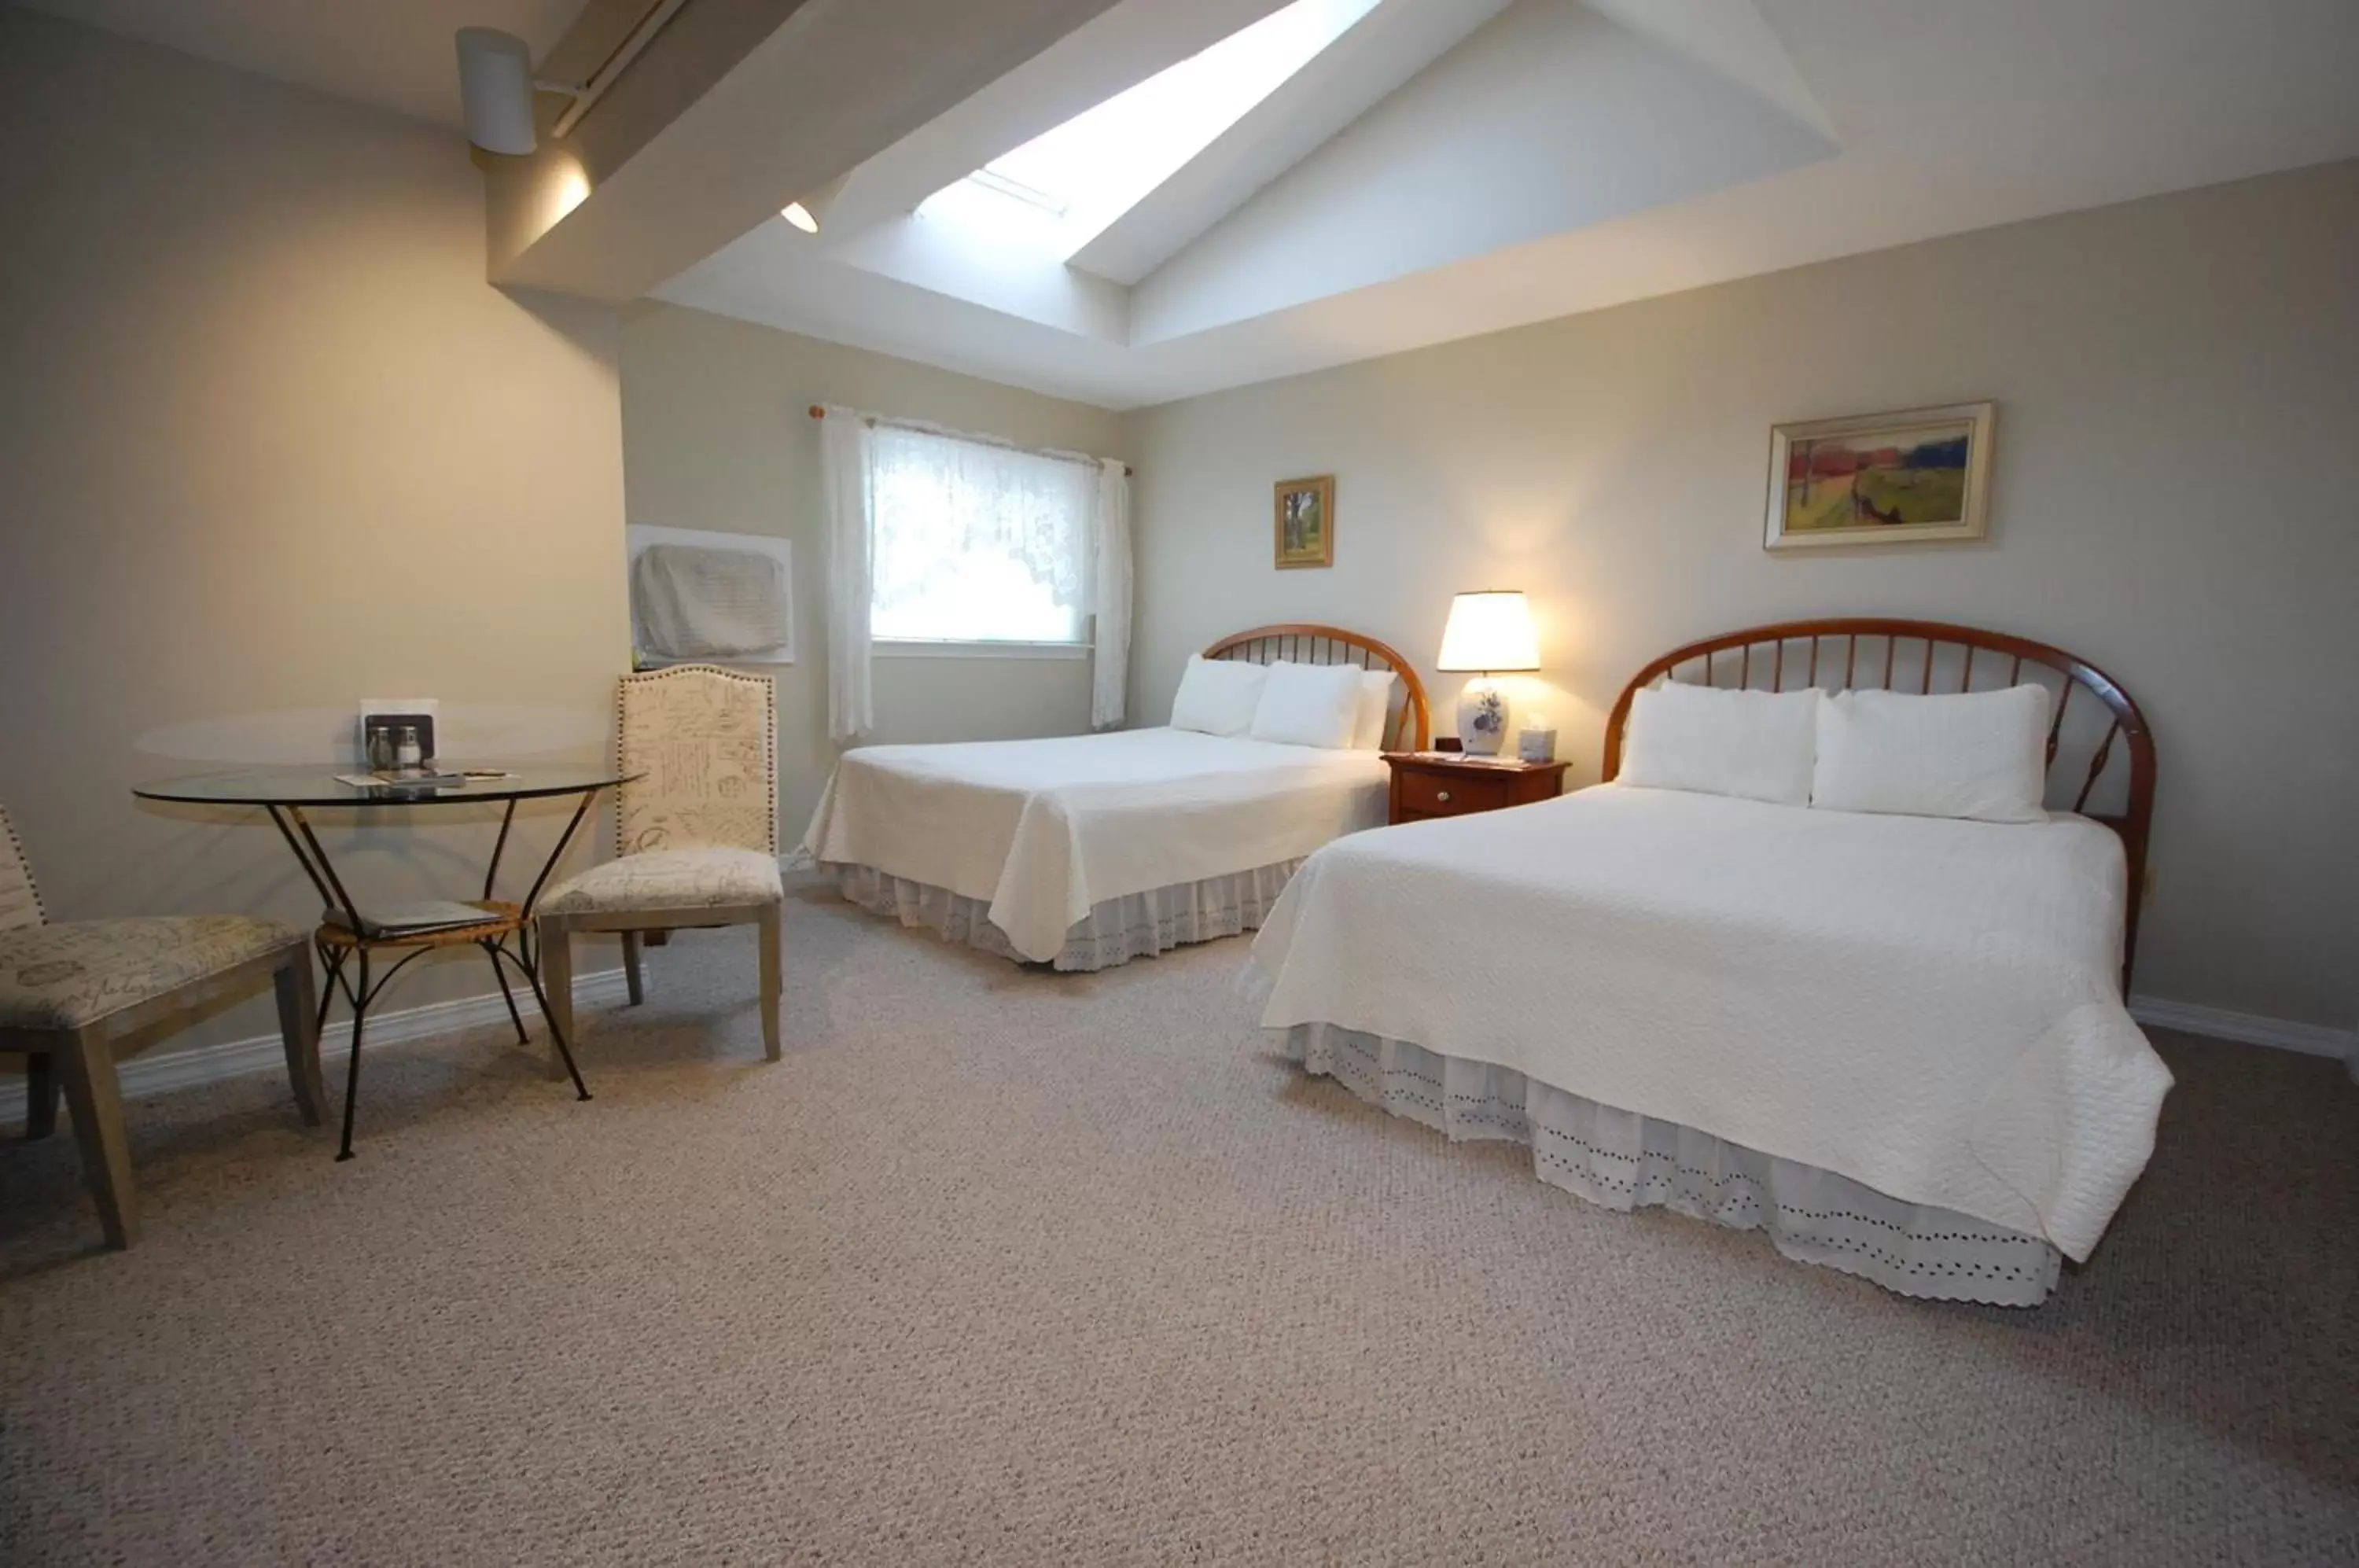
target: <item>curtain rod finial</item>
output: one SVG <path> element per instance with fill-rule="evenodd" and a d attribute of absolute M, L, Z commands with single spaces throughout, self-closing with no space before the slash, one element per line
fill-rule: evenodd
<path fill-rule="evenodd" d="M 810 405 L 808 410 L 810 417 L 815 419 L 823 419 L 826 416 L 826 409 L 821 405 Z"/>

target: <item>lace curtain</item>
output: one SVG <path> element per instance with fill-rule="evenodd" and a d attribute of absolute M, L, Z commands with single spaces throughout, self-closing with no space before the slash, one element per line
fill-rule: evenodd
<path fill-rule="evenodd" d="M 1093 464 L 881 424 L 875 430 L 873 633 L 889 638 L 1081 642 L 1088 594 L 1089 525 L 1095 507 L 1096 473 Z"/>
<path fill-rule="evenodd" d="M 871 419 L 852 410 L 830 408 L 822 423 L 821 466 L 830 550 L 829 590 L 830 729 L 837 742 L 853 740 L 873 729 L 872 639 L 1095 643 L 1091 723 L 1101 729 L 1122 722 L 1126 679 L 1132 582 L 1128 476 L 1120 463 L 1045 454 Z"/>

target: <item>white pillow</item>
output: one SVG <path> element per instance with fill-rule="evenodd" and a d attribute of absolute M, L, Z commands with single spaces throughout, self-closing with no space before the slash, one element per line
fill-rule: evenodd
<path fill-rule="evenodd" d="M 1224 736 L 1242 736 L 1250 730 L 1268 674 L 1267 667 L 1242 660 L 1209 660 L 1198 654 L 1190 655 L 1173 704 L 1170 727 Z"/>
<path fill-rule="evenodd" d="M 1397 679 L 1393 671 L 1362 670 L 1358 711 L 1351 746 L 1357 750 L 1377 750 L 1382 748 L 1389 718 L 1391 691 Z"/>
<path fill-rule="evenodd" d="M 1352 746 L 1358 723 L 1364 672 L 1353 666 L 1313 666 L 1281 660 L 1271 664 L 1249 732 L 1254 739 L 1344 750 Z"/>
<path fill-rule="evenodd" d="M 1734 690 L 1670 681 L 1636 692 L 1625 727 L 1624 755 L 1617 781 L 1626 785 L 1702 792 L 1799 806 L 1810 804 L 1819 698 L 1815 688 L 1783 693 Z"/>
<path fill-rule="evenodd" d="M 2026 684 L 1997 691 L 1948 695 L 1910 695 L 1873 689 L 1823 697 L 1819 709 L 1817 755 L 1810 804 L 1824 809 L 2017 822 L 2043 822 L 2049 693 L 2043 686 Z"/>

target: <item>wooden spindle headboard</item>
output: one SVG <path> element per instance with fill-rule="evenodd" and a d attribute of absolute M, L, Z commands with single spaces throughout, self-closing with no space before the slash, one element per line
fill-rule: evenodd
<path fill-rule="evenodd" d="M 1418 674 L 1394 648 L 1373 638 L 1338 627 L 1311 624 L 1282 624 L 1256 628 L 1223 638 L 1205 649 L 1202 657 L 1268 664 L 1281 659 L 1306 664 L 1350 664 L 1365 670 L 1390 670 L 1399 677 L 1400 699 L 1388 714 L 1383 746 L 1386 750 L 1424 750 L 1430 743 L 1430 720 L 1427 695 Z"/>
<path fill-rule="evenodd" d="M 2085 659 L 2042 643 L 2005 634 L 1948 624 L 1883 618 L 1839 618 L 1774 625 L 1723 634 L 1689 644 L 1652 660 L 1625 687 L 1607 721 L 1602 777 L 1610 781 L 1617 776 L 1628 713 L 1636 691 L 1665 680 L 1686 679 L 1702 684 L 1769 691 L 1875 688 L 1924 694 L 1995 688 L 2030 681 L 2049 687 L 2052 703 L 2048 751 L 2049 798 L 2114 829 L 2125 844 L 2128 876 L 2124 983 L 2135 946 L 2147 858 L 2157 763 L 2153 739 L 2137 704 L 2115 681 Z"/>

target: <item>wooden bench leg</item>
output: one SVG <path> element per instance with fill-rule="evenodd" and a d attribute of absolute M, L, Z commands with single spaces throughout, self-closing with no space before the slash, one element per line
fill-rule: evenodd
<path fill-rule="evenodd" d="M 782 905 L 774 904 L 766 906 L 758 918 L 760 1011 L 766 1058 L 774 1062 L 781 1059 L 780 1006 L 782 992 Z"/>
<path fill-rule="evenodd" d="M 114 1060 L 108 1042 L 93 1029 L 78 1030 L 72 1044 L 52 1055 L 60 1069 L 85 1171 L 109 1246 L 121 1249 L 132 1246 L 137 1232 L 137 1205 Z"/>
<path fill-rule="evenodd" d="M 309 947 L 299 947 L 275 975 L 274 981 L 282 1040 L 293 1093 L 306 1126 L 320 1126 L 325 1115 L 325 1094 L 317 1029 L 318 1009 Z"/>
<path fill-rule="evenodd" d="M 53 1136 L 56 1127 L 60 1085 L 59 1070 L 53 1055 L 36 1054 L 26 1057 L 27 1088 L 26 1138 L 28 1142 Z"/>
<path fill-rule="evenodd" d="M 626 931 L 621 933 L 622 946 L 629 1005 L 636 1007 L 644 1003 L 644 991 L 641 961 L 641 940 L 639 931 Z"/>

